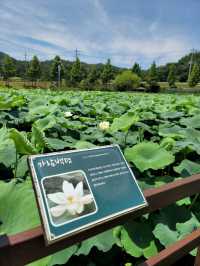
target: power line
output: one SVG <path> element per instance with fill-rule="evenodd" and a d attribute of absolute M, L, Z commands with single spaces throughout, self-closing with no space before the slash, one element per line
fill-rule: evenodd
<path fill-rule="evenodd" d="M 82 56 L 90 58 L 103 59 L 119 57 L 125 58 L 126 57 L 130 58 L 134 58 L 134 52 L 132 53 L 122 53 L 109 51 L 105 52 L 101 51 L 97 51 L 93 53 L 88 53 L 88 51 L 80 50 L 76 48 L 75 50 L 62 49 L 61 52 L 62 55 L 67 54 L 71 56 L 75 55 L 75 58 Z M 158 58 L 162 58 L 165 54 L 169 55 L 170 54 L 182 54 L 182 52 L 176 51 L 169 51 L 165 53 L 162 52 L 161 55 L 152 55 L 152 59 L 153 57 Z M 47 55 L 50 56 L 56 55 L 56 53 L 54 52 L 47 52 Z M 139 56 L 138 54 L 137 59 Z"/>
<path fill-rule="evenodd" d="M 101 62 L 109 58 L 113 61 L 115 62 L 117 61 L 122 63 L 124 58 L 127 61 L 128 57 L 131 60 L 128 60 L 125 65 L 130 65 L 132 60 L 133 61 L 140 62 L 140 57 L 144 59 L 144 54 L 143 56 L 142 52 L 135 55 L 135 52 L 131 53 L 132 52 L 128 53 L 126 51 L 118 52 L 98 50 L 79 50 L 77 47 L 73 50 L 62 48 L 61 50 L 57 52 L 53 52 L 53 51 L 43 53 L 39 51 L 37 51 L 39 53 L 39 57 L 40 57 L 44 60 L 51 60 L 55 55 L 60 53 L 62 57 L 66 60 L 72 60 L 72 62 L 75 56 L 75 61 L 78 57 L 85 58 L 85 62 L 87 59 L 91 62 L 94 57 L 94 61 L 98 61 Z M 178 51 L 171 51 L 166 52 L 161 52 L 161 54 L 160 55 L 152 54 L 152 59 L 148 58 L 153 61 L 153 59 L 157 61 L 161 60 L 165 58 L 165 55 L 175 55 L 182 54 L 182 52 Z M 25 53 L 24 54 L 24 59 L 26 63 L 27 66 L 29 59 L 29 58 L 35 51 L 30 49 L 29 50 L 29 57 L 27 54 L 27 50 L 24 46 Z M 195 51 L 193 48 L 191 55 L 188 77 L 188 79 L 190 75 L 192 70 L 194 51 Z"/>

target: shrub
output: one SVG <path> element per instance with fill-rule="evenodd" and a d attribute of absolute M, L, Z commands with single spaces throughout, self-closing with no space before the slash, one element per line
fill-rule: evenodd
<path fill-rule="evenodd" d="M 81 80 L 81 82 L 79 83 L 79 87 L 82 89 L 86 90 L 90 90 L 91 86 L 91 85 L 87 79 L 85 79 Z"/>
<path fill-rule="evenodd" d="M 128 70 L 123 72 L 122 73 L 117 75 L 113 83 L 115 89 L 119 90 L 120 91 L 131 90 L 137 88 L 140 84 L 141 80 L 139 76 L 136 74 L 131 72 L 131 71 Z"/>
<path fill-rule="evenodd" d="M 148 92 L 156 93 L 160 91 L 160 84 L 159 86 L 158 82 L 150 81 L 152 82 L 148 82 L 147 89 Z"/>

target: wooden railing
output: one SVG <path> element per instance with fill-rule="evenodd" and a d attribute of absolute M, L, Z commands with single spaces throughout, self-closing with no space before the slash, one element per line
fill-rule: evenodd
<path fill-rule="evenodd" d="M 158 188 L 149 189 L 144 191 L 144 194 L 149 205 L 142 209 L 136 211 L 131 214 L 127 214 L 123 216 L 96 226 L 76 235 L 69 239 L 64 239 L 49 246 L 45 246 L 42 228 L 38 227 L 33 229 L 10 236 L 4 235 L 0 237 L 0 266 L 22 266 L 75 244 L 88 238 L 124 222 L 130 217 L 135 218 L 147 213 L 149 213 L 169 205 L 185 197 L 191 196 L 200 193 L 200 174 L 198 175 L 194 175 L 190 177 L 169 183 Z M 193 249 L 200 246 L 200 228 L 199 228 L 181 240 L 168 247 L 153 257 L 151 257 L 139 266 L 147 266 L 164 265 L 169 266 L 184 256 Z M 195 266 L 200 266 L 200 248 L 198 248 L 198 253 L 195 262 Z"/>

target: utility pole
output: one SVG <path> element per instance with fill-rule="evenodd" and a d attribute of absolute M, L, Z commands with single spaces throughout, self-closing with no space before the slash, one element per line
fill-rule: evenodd
<path fill-rule="evenodd" d="M 81 51 L 76 48 L 75 53 L 75 59 L 77 60 L 78 57 Z"/>
<path fill-rule="evenodd" d="M 191 58 L 189 63 L 189 67 L 188 80 L 188 82 L 191 74 L 193 62 L 193 59 L 195 50 L 193 48 L 191 51 Z"/>
<path fill-rule="evenodd" d="M 77 60 L 78 56 L 78 51 L 76 47 L 75 53 L 75 57 Z"/>
<path fill-rule="evenodd" d="M 59 63 L 58 68 L 58 86 L 60 89 L 61 81 L 61 66 Z"/>
<path fill-rule="evenodd" d="M 25 67 L 24 78 L 24 88 L 26 84 L 27 68 L 27 52 L 25 49 L 24 59 L 25 63 Z"/>

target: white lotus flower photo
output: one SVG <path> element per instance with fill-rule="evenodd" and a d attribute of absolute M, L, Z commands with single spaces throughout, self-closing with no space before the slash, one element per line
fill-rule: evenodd
<path fill-rule="evenodd" d="M 77 182 L 77 177 L 76 175 L 76 179 L 73 180 L 73 183 L 66 180 L 65 179 L 62 183 L 62 191 L 53 193 L 47 193 L 47 197 L 50 201 L 51 202 L 50 207 L 50 212 L 52 216 L 53 220 L 55 220 L 63 216 L 64 217 L 71 217 L 67 219 L 72 219 L 75 217 L 79 217 L 84 215 L 88 213 L 88 207 L 86 211 L 86 207 L 90 206 L 91 210 L 90 209 L 89 213 L 95 211 L 94 206 L 94 199 L 91 193 L 87 193 L 89 192 L 89 186 L 85 191 L 83 186 L 87 187 L 86 181 L 84 184 L 84 180 Z M 83 180 L 83 175 L 80 171 L 80 178 L 82 178 Z M 56 186 L 56 182 L 55 181 L 55 186 Z M 75 183 L 75 185 L 72 184 Z M 61 177 L 56 177 L 59 178 Z M 48 181 L 51 182 L 53 181 Z M 54 179 L 55 180 L 55 176 Z"/>

